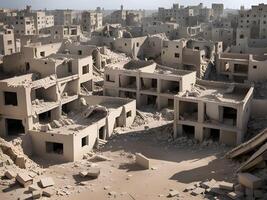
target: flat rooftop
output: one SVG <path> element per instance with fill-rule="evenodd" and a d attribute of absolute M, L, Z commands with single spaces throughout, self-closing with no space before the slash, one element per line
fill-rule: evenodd
<path fill-rule="evenodd" d="M 223 102 L 230 103 L 238 104 L 243 102 L 247 96 L 251 88 L 250 86 L 243 84 L 228 83 L 209 81 L 198 80 L 194 86 L 192 87 L 191 91 L 188 91 L 180 93 L 176 96 L 192 99 L 201 99 L 207 101 Z"/>
<path fill-rule="evenodd" d="M 107 68 L 109 69 L 128 70 L 134 71 L 141 70 L 142 72 L 142 69 L 146 68 L 146 73 L 167 75 L 171 75 L 182 76 L 193 73 L 192 71 L 185 70 L 181 70 L 175 69 L 168 67 L 156 64 L 154 61 L 146 61 L 136 60 L 133 60 L 129 61 L 124 61 L 113 64 L 108 65 Z M 150 67 L 152 69 L 147 69 Z"/>

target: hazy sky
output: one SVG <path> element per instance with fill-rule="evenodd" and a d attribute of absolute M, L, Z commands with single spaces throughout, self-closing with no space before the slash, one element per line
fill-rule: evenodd
<path fill-rule="evenodd" d="M 212 2 L 217 3 L 224 3 L 225 8 L 240 8 L 241 3 L 248 9 L 251 5 L 255 5 L 259 3 L 267 3 L 267 0 L 208 0 L 204 0 L 200 1 L 196 0 L 181 0 L 177 1 L 173 0 L 0 0 L 0 7 L 15 8 L 24 8 L 26 4 L 32 5 L 33 9 L 42 9 L 46 8 L 48 9 L 67 8 L 84 10 L 87 9 L 94 9 L 98 6 L 103 7 L 106 9 L 118 9 L 122 3 L 125 8 L 140 9 L 156 9 L 160 6 L 168 8 L 175 2 L 181 5 L 194 5 L 203 2 L 204 6 L 210 7 Z"/>

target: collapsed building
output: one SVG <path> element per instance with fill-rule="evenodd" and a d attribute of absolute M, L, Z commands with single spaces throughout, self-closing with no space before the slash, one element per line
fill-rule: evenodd
<path fill-rule="evenodd" d="M 24 133 L 30 134 L 33 143 L 33 147 L 35 154 L 64 161 L 72 161 L 81 159 L 83 154 L 93 148 L 96 143 L 102 140 L 105 140 L 111 136 L 115 127 L 122 126 L 127 126 L 131 124 L 135 116 L 135 100 L 117 99 L 100 96 L 99 97 L 91 96 L 93 88 L 93 68 L 92 49 L 88 46 L 77 46 L 69 44 L 59 43 L 46 45 L 34 44 L 23 47 L 22 52 L 7 56 L 3 61 L 3 76 L 0 82 L 2 100 L 1 105 L 1 127 L 3 136 L 12 136 Z"/>
<path fill-rule="evenodd" d="M 136 99 L 137 107 L 147 106 L 149 105 L 155 108 L 160 109 L 165 108 L 169 108 L 173 109 L 173 105 L 174 95 L 182 91 L 189 90 L 191 86 L 195 81 L 196 77 L 196 73 L 191 71 L 177 70 L 162 66 L 158 65 L 152 61 L 143 61 L 133 60 L 129 62 L 122 62 L 110 65 L 105 68 L 104 87 L 104 95 L 111 96 L 127 98 Z"/>
<path fill-rule="evenodd" d="M 222 143 L 230 145 L 235 145 L 240 144 L 243 140 L 247 129 L 247 125 L 250 115 L 254 87 L 245 84 L 231 83 L 215 82 L 211 81 L 197 80 L 191 89 L 180 93 L 174 97 L 174 108 L 175 112 L 174 121 L 174 137 L 181 135 L 185 135 L 196 138 L 199 142 L 209 138 Z"/>
<path fill-rule="evenodd" d="M 178 40 L 170 41 L 164 41 L 163 44 L 161 56 L 161 63 L 167 66 L 180 69 L 196 71 L 197 73 L 197 77 L 201 78 L 205 76 L 208 66 L 212 64 L 215 59 L 215 55 L 222 52 L 222 42 L 212 42 L 204 40 L 195 40 L 191 39 L 189 40 L 183 39 Z"/>

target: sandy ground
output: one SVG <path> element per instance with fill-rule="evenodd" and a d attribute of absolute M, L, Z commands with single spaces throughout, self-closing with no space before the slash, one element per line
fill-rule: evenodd
<path fill-rule="evenodd" d="M 231 161 L 223 158 L 224 154 L 230 149 L 222 146 L 204 147 L 191 147 L 186 145 L 173 145 L 168 142 L 168 138 L 169 134 L 166 128 L 157 129 L 159 127 L 172 126 L 172 123 L 165 125 L 167 122 L 152 121 L 148 124 L 149 130 L 143 125 L 134 129 L 118 130 L 125 133 L 114 136 L 98 153 L 106 156 L 112 159 L 112 161 L 107 161 L 95 162 L 89 159 L 85 159 L 74 163 L 57 164 L 44 162 L 35 158 L 35 161 L 46 169 L 43 176 L 52 176 L 55 182 L 55 190 L 58 194 L 51 199 L 69 199 L 73 200 L 82 199 L 94 199 L 101 200 L 103 199 L 142 200 L 166 199 L 170 188 L 180 192 L 180 197 L 168 198 L 169 199 L 204 199 L 204 196 L 200 196 L 194 197 L 187 193 L 183 192 L 186 187 L 200 181 L 204 181 L 212 178 L 218 181 L 224 180 L 233 181 L 234 170 L 238 167 Z M 0 199 L 16 199 L 20 197 L 28 195 L 26 191 L 18 186 L 14 185 L 14 187 L 1 187 Z M 77 174 L 92 164 L 101 168 L 101 173 L 98 179 L 93 180 L 81 179 Z M 152 169 L 148 170 L 143 170 L 134 163 L 134 153 L 139 152 L 151 159 L 152 165 Z M 87 185 L 80 185 L 80 181 L 85 181 Z"/>

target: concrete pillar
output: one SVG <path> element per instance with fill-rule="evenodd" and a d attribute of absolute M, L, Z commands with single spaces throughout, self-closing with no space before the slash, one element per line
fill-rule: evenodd
<path fill-rule="evenodd" d="M 198 101 L 198 120 L 196 120 L 200 123 L 203 123 L 204 121 L 205 106 L 204 102 L 200 101 L 199 103 Z"/>
<path fill-rule="evenodd" d="M 200 125 L 196 124 L 195 127 L 195 139 L 201 142 L 205 139 L 204 138 L 203 127 Z"/>

